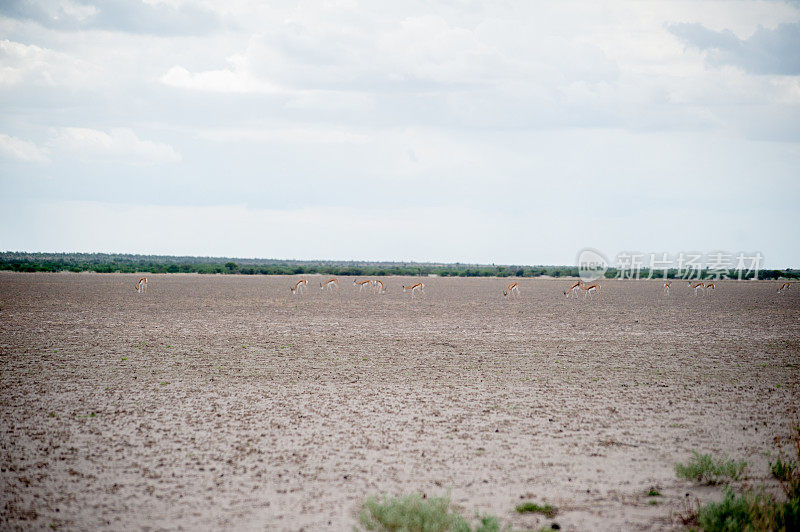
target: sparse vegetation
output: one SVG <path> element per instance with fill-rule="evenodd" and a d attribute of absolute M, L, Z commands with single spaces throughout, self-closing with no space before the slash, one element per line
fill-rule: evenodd
<path fill-rule="evenodd" d="M 770 462 L 770 466 L 772 474 L 775 478 L 782 482 L 790 481 L 793 477 L 797 468 L 796 462 L 792 460 L 784 461 L 779 457 L 774 463 Z"/>
<path fill-rule="evenodd" d="M 647 495 L 649 497 L 656 497 L 661 496 L 661 493 L 656 488 L 652 487 L 651 487 L 648 492 Z"/>
<path fill-rule="evenodd" d="M 773 495 L 764 491 L 748 489 L 737 495 L 729 485 L 724 487 L 722 500 L 691 508 L 679 517 L 684 525 L 698 526 L 707 532 L 730 532 L 742 530 L 751 531 L 800 530 L 800 472 L 797 465 L 800 460 L 800 427 L 795 427 L 791 439 L 795 449 L 796 460 L 785 460 L 782 456 L 770 464 L 771 474 L 780 482 L 787 499 L 783 502 Z"/>
<path fill-rule="evenodd" d="M 735 461 L 726 457 L 716 458 L 710 454 L 702 455 L 693 450 L 692 456 L 685 464 L 675 463 L 675 470 L 678 477 L 689 480 L 693 480 L 711 485 L 731 480 L 738 480 L 746 467 L 746 462 L 740 461 Z"/>
<path fill-rule="evenodd" d="M 119 254 L 2 252 L 0 256 L 0 269 L 22 272 L 56 272 L 60 271 L 110 273 L 200 273 L 205 274 L 290 275 L 313 274 L 367 276 L 404 275 L 408 276 L 427 275 L 470 277 L 536 277 L 545 275 L 553 277 L 577 277 L 579 268 L 572 266 L 541 266 L 422 263 L 348 261 L 287 261 L 268 259 L 234 259 L 218 257 L 162 256 Z M 759 270 L 759 279 L 800 279 L 800 270 Z M 605 278 L 616 278 L 620 273 L 611 267 L 605 274 Z M 680 273 L 676 270 L 669 270 L 666 278 L 678 278 Z M 648 277 L 652 273 L 644 268 L 640 273 L 640 277 Z M 704 279 L 710 276 L 709 271 L 702 271 L 699 276 Z M 738 278 L 737 273 L 732 270 L 727 273 L 732 278 Z"/>
<path fill-rule="evenodd" d="M 698 512 L 698 523 L 705 530 L 709 532 L 730 532 L 742 530 L 766 531 L 775 530 L 800 530 L 800 501 L 796 498 L 783 502 L 778 502 L 770 495 L 763 492 L 746 491 L 738 495 L 728 486 L 725 486 L 722 502 L 710 503 L 700 508 Z"/>
<path fill-rule="evenodd" d="M 383 497 L 371 496 L 366 499 L 359 514 L 359 522 L 365 530 L 408 532 L 496 532 L 501 530 L 500 524 L 496 517 L 485 515 L 478 517 L 475 528 L 460 514 L 452 508 L 449 497 L 433 497 L 429 498 L 419 494 L 410 494 L 397 497 Z"/>
<path fill-rule="evenodd" d="M 531 502 L 527 502 L 517 505 L 516 510 L 519 513 L 539 513 L 544 515 L 549 518 L 551 518 L 555 516 L 557 512 L 557 509 L 549 504 L 541 505 Z"/>

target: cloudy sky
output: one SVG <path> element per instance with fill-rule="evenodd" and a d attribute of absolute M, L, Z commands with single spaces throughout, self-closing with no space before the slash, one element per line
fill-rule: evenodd
<path fill-rule="evenodd" d="M 581 247 L 592 246 L 612 257 L 618 252 L 761 251 L 770 267 L 800 266 L 800 2 L 701 2 L 355 1 L 278 2 L 151 0 L 5 0 L 0 3 L 0 250 L 121 252 L 308 259 L 319 258 L 542 264 L 572 264 Z"/>

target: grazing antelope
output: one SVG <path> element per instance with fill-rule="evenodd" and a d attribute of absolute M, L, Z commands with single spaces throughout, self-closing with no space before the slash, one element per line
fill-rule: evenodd
<path fill-rule="evenodd" d="M 380 279 L 376 279 L 374 282 L 374 287 L 377 292 L 377 293 L 381 294 L 386 292 L 387 291 L 383 283 Z"/>
<path fill-rule="evenodd" d="M 142 277 L 138 282 L 136 288 L 137 292 L 142 293 L 146 292 L 147 283 L 147 279 L 146 277 Z"/>
<path fill-rule="evenodd" d="M 715 290 L 715 284 L 712 282 L 707 282 L 705 288 L 705 295 L 709 295 L 708 294 L 710 290 Z"/>
<path fill-rule="evenodd" d="M 600 285 L 594 283 L 587 285 L 580 281 L 580 287 L 584 292 L 584 299 L 586 299 L 587 295 L 593 294 L 595 293 L 599 295 Z"/>
<path fill-rule="evenodd" d="M 353 281 L 353 285 L 355 286 L 359 286 L 359 293 L 361 293 L 362 292 L 364 288 L 368 288 L 372 286 L 373 282 L 369 280 L 357 281 L 355 278 Z"/>
<path fill-rule="evenodd" d="M 687 284 L 690 288 L 694 290 L 695 296 L 697 296 L 698 290 L 702 290 L 705 295 L 705 286 L 703 282 L 699 282 L 693 283 L 690 281 L 688 281 Z"/>
<path fill-rule="evenodd" d="M 298 294 L 298 293 L 302 294 L 306 288 L 308 283 L 307 279 L 299 279 L 294 285 L 290 287 L 292 294 Z"/>
<path fill-rule="evenodd" d="M 787 292 L 790 288 L 790 283 L 788 282 L 784 282 L 777 291 L 777 293 L 783 293 Z"/>
<path fill-rule="evenodd" d="M 665 295 L 669 295 L 672 282 L 664 282 L 663 288 L 663 292 Z"/>
<path fill-rule="evenodd" d="M 568 299 L 570 294 L 574 294 L 577 299 L 578 295 L 577 297 L 577 291 L 581 285 L 581 281 L 578 281 L 574 283 L 564 292 L 564 294 Z"/>
<path fill-rule="evenodd" d="M 513 297 L 517 297 L 517 299 L 520 295 L 519 287 L 517 282 L 511 282 L 507 287 L 504 292 L 504 296 L 509 296 L 509 294 Z"/>
<path fill-rule="evenodd" d="M 320 282 L 320 289 L 323 290 L 328 287 L 329 291 L 333 291 L 333 289 L 337 289 L 337 291 L 339 287 L 337 278 L 330 278 L 330 279 L 324 282 L 325 283 Z"/>
<path fill-rule="evenodd" d="M 415 283 L 415 284 L 408 286 L 403 285 L 402 288 L 404 293 L 410 291 L 411 291 L 413 297 L 416 292 L 419 291 L 419 293 L 424 294 L 424 284 L 420 282 Z"/>

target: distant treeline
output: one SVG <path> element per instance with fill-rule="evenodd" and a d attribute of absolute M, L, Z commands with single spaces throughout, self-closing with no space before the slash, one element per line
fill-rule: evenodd
<path fill-rule="evenodd" d="M 335 261 L 292 261 L 265 259 L 239 259 L 212 257 L 193 257 L 117 254 L 62 253 L 58 254 L 41 253 L 2 252 L 0 256 L 0 269 L 21 272 L 60 272 L 135 273 L 139 272 L 160 273 L 240 274 L 253 275 L 292 275 L 311 274 L 363 276 L 385 276 L 390 275 L 419 276 L 436 275 L 444 277 L 536 277 L 540 276 L 563 277 L 578 277 L 578 268 L 573 266 L 541 266 L 414 263 L 387 262 Z M 800 278 L 800 270 L 761 270 L 758 274 L 758 279 Z M 672 279 L 685 277 L 679 270 L 669 270 L 666 277 Z M 615 278 L 620 273 L 612 267 L 605 274 L 605 278 Z M 639 272 L 639 278 L 650 276 L 650 272 L 644 269 Z M 653 278 L 664 278 L 664 271 L 653 272 Z M 704 269 L 700 276 L 706 278 L 714 276 Z M 738 278 L 738 272 L 730 270 L 729 278 Z"/>

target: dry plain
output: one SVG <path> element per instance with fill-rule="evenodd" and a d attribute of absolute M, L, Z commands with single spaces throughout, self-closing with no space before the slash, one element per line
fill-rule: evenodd
<path fill-rule="evenodd" d="M 291 277 L 151 275 L 147 294 L 136 294 L 134 274 L 0 274 L 0 528 L 351 530 L 361 501 L 369 494 L 419 492 L 431 495 L 448 494 L 465 515 L 488 512 L 518 530 L 558 522 L 564 530 L 675 529 L 687 495 L 705 500 L 718 497 L 719 490 L 677 479 L 672 466 L 697 449 L 749 461 L 747 484 L 768 484 L 767 464 L 777 436 L 787 436 L 792 422 L 800 360 L 800 290 L 776 295 L 777 282 L 721 282 L 709 297 L 693 297 L 684 283 L 676 283 L 667 298 L 656 281 L 604 281 L 601 299 L 564 299 L 565 280 L 522 279 L 519 300 L 503 300 L 503 279 L 424 278 L 426 295 L 414 300 L 399 288 L 411 278 L 384 278 L 389 290 L 385 295 L 362 294 L 344 277 L 338 294 L 323 293 L 313 286 L 302 298 L 290 295 Z M 551 503 L 560 509 L 554 520 L 513 512 L 521 500 Z M 664 495 L 651 505 L 648 488 L 655 487 Z"/>

